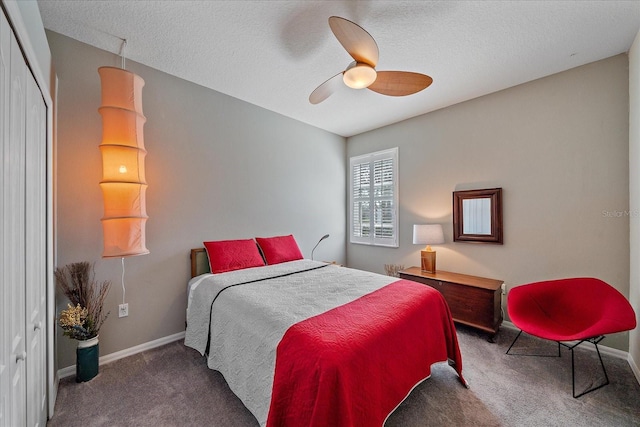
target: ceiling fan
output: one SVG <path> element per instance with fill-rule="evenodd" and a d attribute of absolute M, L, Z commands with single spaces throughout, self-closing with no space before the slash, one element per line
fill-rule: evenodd
<path fill-rule="evenodd" d="M 331 16 L 328 21 L 334 35 L 354 60 L 345 70 L 335 75 L 317 87 L 309 97 L 310 104 L 317 104 L 325 100 L 338 89 L 341 81 L 350 88 L 359 89 L 365 88 L 384 95 L 393 96 L 404 96 L 416 93 L 428 87 L 434 79 L 426 75 L 418 73 L 401 71 L 376 71 L 375 67 L 378 61 L 379 53 L 378 47 L 372 36 L 360 26 L 349 20 L 335 16 Z"/>

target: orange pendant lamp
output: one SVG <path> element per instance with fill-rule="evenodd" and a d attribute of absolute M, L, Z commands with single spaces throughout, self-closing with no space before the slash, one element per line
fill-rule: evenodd
<path fill-rule="evenodd" d="M 122 257 L 149 254 L 145 241 L 146 209 L 145 151 L 143 129 L 146 120 L 142 111 L 142 89 L 145 81 L 139 76 L 122 68 L 112 67 L 100 67 L 98 71 L 101 79 L 102 101 L 99 111 L 102 117 L 103 125 L 102 141 L 99 147 L 102 155 L 103 177 L 100 183 L 103 195 L 104 207 L 104 215 L 102 219 L 104 246 L 103 257 Z"/>

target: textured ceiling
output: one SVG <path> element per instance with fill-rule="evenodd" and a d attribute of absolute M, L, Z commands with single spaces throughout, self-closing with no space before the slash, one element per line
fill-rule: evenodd
<path fill-rule="evenodd" d="M 38 0 L 45 28 L 108 51 L 119 53 L 122 38 L 127 38 L 126 58 L 343 136 L 350 136 L 578 66 L 628 51 L 640 27 L 640 1 L 240 1 L 138 1 Z M 388 97 L 366 90 L 356 90 L 343 87 L 320 105 L 310 105 L 308 95 L 322 82 L 346 68 L 351 59 L 330 31 L 327 20 L 330 15 L 342 16 L 359 24 L 375 38 L 381 52 L 377 70 L 414 71 L 432 76 L 435 82 L 424 91 L 405 97 Z"/>

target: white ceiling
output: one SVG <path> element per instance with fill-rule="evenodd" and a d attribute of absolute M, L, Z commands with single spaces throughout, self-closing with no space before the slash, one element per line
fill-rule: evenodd
<path fill-rule="evenodd" d="M 120 53 L 121 38 L 127 38 L 126 58 L 340 135 L 350 136 L 578 66 L 628 51 L 640 27 L 640 1 L 256 1 L 140 1 L 38 0 L 43 21 L 46 28 L 108 51 Z M 311 106 L 307 97 L 322 82 L 344 69 L 352 60 L 332 34 L 327 21 L 330 15 L 342 16 L 359 24 L 373 36 L 379 46 L 380 59 L 376 69 L 412 71 L 430 75 L 435 82 L 424 91 L 405 97 L 389 97 L 366 90 L 355 90 L 344 87 L 321 104 Z"/>

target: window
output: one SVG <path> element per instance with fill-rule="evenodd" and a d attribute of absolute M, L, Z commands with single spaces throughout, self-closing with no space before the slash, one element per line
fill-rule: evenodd
<path fill-rule="evenodd" d="M 350 242 L 355 243 L 382 246 L 398 247 L 398 154 L 398 148 L 386 150 L 350 158 Z"/>

